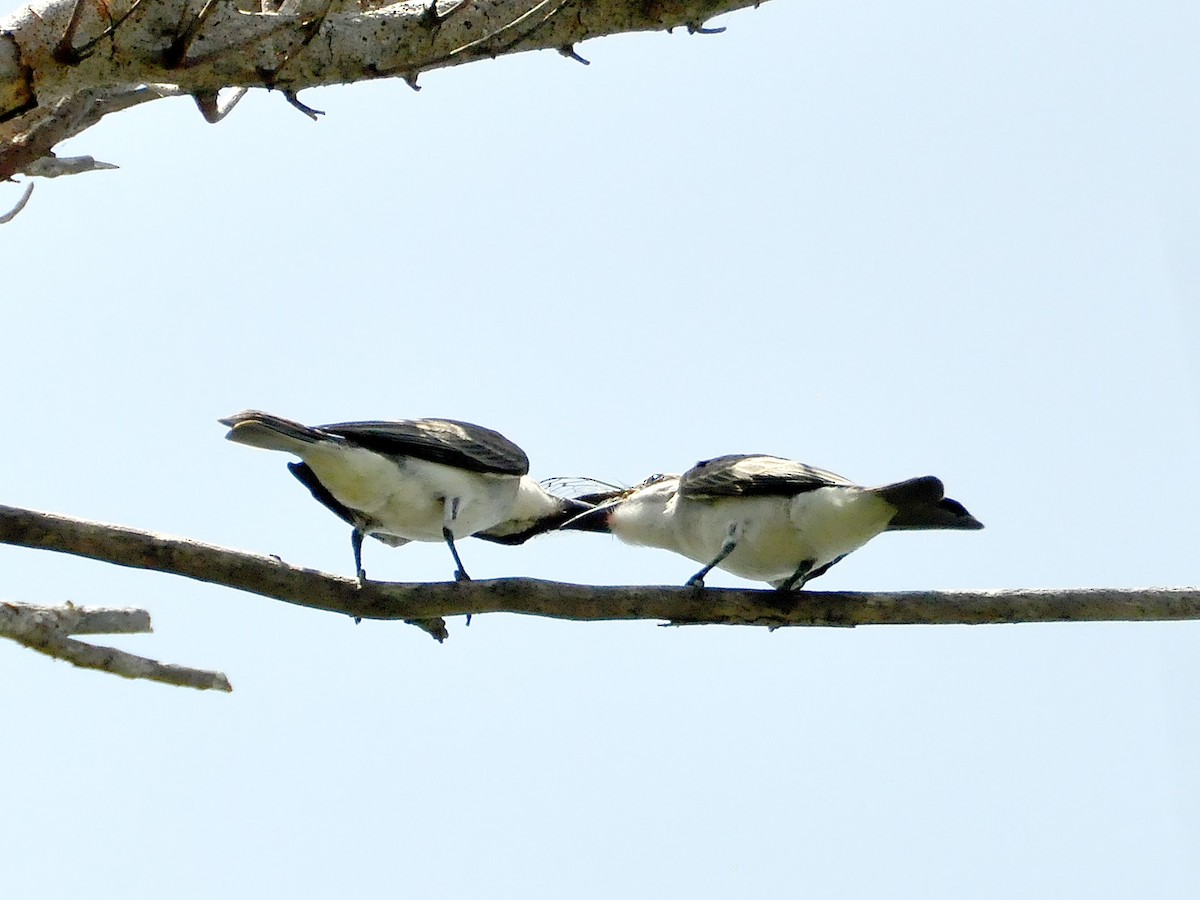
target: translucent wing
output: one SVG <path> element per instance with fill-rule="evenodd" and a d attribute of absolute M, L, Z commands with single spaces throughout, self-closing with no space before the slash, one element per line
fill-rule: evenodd
<path fill-rule="evenodd" d="M 552 495 L 560 498 L 579 501 L 591 504 L 599 503 L 617 496 L 625 492 L 627 487 L 583 476 L 555 476 L 539 481 L 542 488 Z"/>

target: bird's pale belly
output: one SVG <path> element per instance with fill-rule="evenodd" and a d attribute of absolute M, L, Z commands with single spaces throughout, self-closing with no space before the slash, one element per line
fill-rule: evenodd
<path fill-rule="evenodd" d="M 705 564 L 715 559 L 730 535 L 736 542 L 735 548 L 718 567 L 746 579 L 771 582 L 789 579 L 803 562 L 816 569 L 856 549 L 884 530 L 893 510 L 864 491 L 827 488 L 787 498 L 769 497 L 710 502 L 688 501 L 676 510 L 681 550 L 692 559 Z"/>
<path fill-rule="evenodd" d="M 764 581 L 789 577 L 804 560 L 811 559 L 815 549 L 810 541 L 792 525 L 787 514 L 787 503 L 763 499 L 739 499 L 736 503 L 684 501 L 675 512 L 681 553 L 702 564 L 710 563 L 721 551 L 727 539 L 731 537 L 736 541 L 735 549 L 719 564 L 719 568 L 748 579 Z"/>
<path fill-rule="evenodd" d="M 786 521 L 781 523 L 748 522 L 742 520 L 728 523 L 719 534 L 714 530 L 702 535 L 692 535 L 684 544 L 686 555 L 704 565 L 716 558 L 723 547 L 731 525 L 736 529 L 735 538 L 737 542 L 734 550 L 720 562 L 719 568 L 748 579 L 759 581 L 771 581 L 789 578 L 803 562 L 816 558 L 817 548 Z"/>
<path fill-rule="evenodd" d="M 361 514 L 367 522 L 366 530 L 419 541 L 443 541 L 443 527 L 448 527 L 455 537 L 464 537 L 489 528 L 506 519 L 516 497 L 519 483 L 518 477 L 470 472 L 437 463 L 411 459 L 399 461 L 366 451 L 350 455 L 343 449 L 338 455 L 314 453 L 306 460 L 317 476 L 339 502 Z"/>

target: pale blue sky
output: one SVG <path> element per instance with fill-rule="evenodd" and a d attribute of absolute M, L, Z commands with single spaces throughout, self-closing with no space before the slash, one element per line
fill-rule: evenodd
<path fill-rule="evenodd" d="M 2 229 L 4 374 L 0 501 L 181 534 L 350 575 L 348 530 L 291 479 L 283 457 L 227 444 L 217 417 L 251 406 L 310 422 L 443 415 L 498 428 L 529 451 L 535 475 L 582 474 L 628 482 L 726 452 L 765 452 L 801 459 L 870 484 L 933 473 L 988 526 L 983 532 L 884 535 L 814 585 L 830 589 L 1195 585 L 1200 425 L 1200 80 L 1195 3 L 774 3 L 725 17 L 723 36 L 643 35 L 581 45 L 587 68 L 546 52 L 425 75 L 419 95 L 396 81 L 305 93 L 327 116 L 316 126 L 273 95 L 252 95 L 219 127 L 206 126 L 188 101 L 162 101 L 112 118 L 64 148 L 121 164 L 121 170 L 42 183 L 22 216 Z M 201 694 L 85 672 L 0 643 L 0 700 L 8 712 L 0 827 L 11 897 L 67 898 L 89 889 L 133 898 L 316 897 L 1194 897 L 1200 892 L 1199 625 L 1188 623 L 757 631 L 479 616 L 441 647 L 413 628 L 324 614 L 173 578 L 0 546 L 4 598 L 149 607 L 157 633 L 118 641 L 138 653 L 228 672 L 233 695 Z M 517 549 L 464 541 L 464 563 L 476 578 L 524 575 L 599 583 L 682 583 L 696 567 L 684 559 L 590 535 L 555 535 Z M 374 578 L 446 579 L 453 564 L 438 544 L 391 549 L 370 542 L 365 562 Z"/>

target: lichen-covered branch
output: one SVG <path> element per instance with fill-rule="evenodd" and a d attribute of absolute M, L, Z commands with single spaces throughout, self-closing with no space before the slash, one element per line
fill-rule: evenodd
<path fill-rule="evenodd" d="M 30 648 L 81 667 L 95 669 L 130 678 L 144 679 L 205 690 L 232 691 L 231 685 L 223 673 L 162 663 L 120 650 L 75 640 L 72 635 L 123 634 L 148 633 L 152 629 L 148 611 L 136 609 L 83 608 L 70 603 L 55 607 L 0 601 L 0 637 L 10 639 Z"/>
<path fill-rule="evenodd" d="M 226 88 L 273 88 L 290 98 L 310 87 L 390 77 L 401 77 L 413 85 L 422 71 L 529 50 L 552 49 L 571 55 L 575 43 L 605 35 L 686 27 L 694 31 L 713 16 L 758 4 L 762 0 L 418 0 L 387 2 L 336 0 L 203 0 L 41 0 L 0 21 L 0 180 L 25 171 L 55 143 L 83 130 L 108 111 L 108 99 L 148 91 L 191 95 L 211 121 L 218 92 Z"/>
<path fill-rule="evenodd" d="M 777 626 L 848 626 L 879 624 L 970 624 L 1078 621 L 1152 621 L 1200 619 L 1200 588 L 870 592 L 803 592 L 791 594 L 749 589 L 700 589 L 665 586 L 589 586 L 524 579 L 413 584 L 370 582 L 361 587 L 354 580 L 293 566 L 273 557 L 259 556 L 182 539 L 0 505 L 0 542 L 78 555 L 115 564 L 172 573 L 308 607 L 365 618 L 427 620 L 454 615 L 509 612 L 580 621 L 649 619 L 677 624 L 731 624 Z"/>

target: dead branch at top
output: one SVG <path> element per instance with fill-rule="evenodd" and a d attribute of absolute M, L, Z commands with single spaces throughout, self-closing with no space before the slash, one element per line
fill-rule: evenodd
<path fill-rule="evenodd" d="M 194 96 L 209 121 L 219 120 L 214 98 L 225 88 L 278 88 L 286 99 L 307 115 L 313 111 L 296 96 L 309 87 L 394 77 L 414 85 L 420 72 L 535 49 L 562 51 L 588 39 L 619 33 L 666 30 L 681 26 L 696 33 L 707 20 L 733 10 L 758 5 L 760 0 L 459 0 L 381 3 L 340 0 L 289 0 L 281 4 L 263 0 L 206 0 L 201 5 L 182 0 L 47 0 L 0 20 L 0 181 L 26 171 L 37 160 L 50 155 L 55 144 L 84 130 L 124 102 L 182 94 Z"/>

